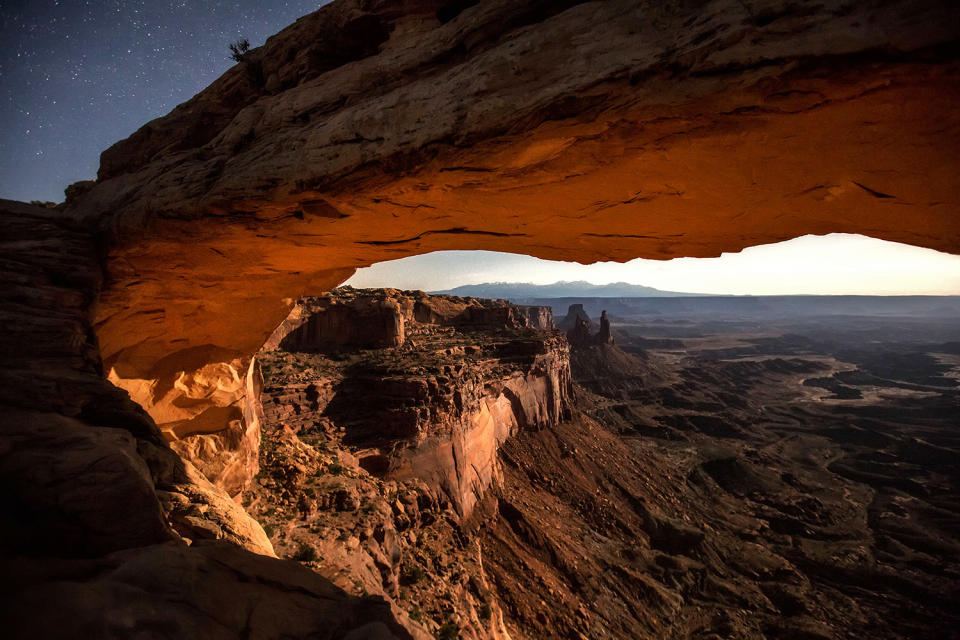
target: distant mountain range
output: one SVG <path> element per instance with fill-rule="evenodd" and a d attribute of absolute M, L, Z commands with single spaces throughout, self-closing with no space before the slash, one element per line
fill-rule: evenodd
<path fill-rule="evenodd" d="M 716 294 L 705 294 L 665 291 L 650 287 L 620 282 L 601 285 L 597 285 L 584 281 L 561 281 L 552 284 L 542 285 L 530 283 L 516 283 L 500 282 L 466 285 L 443 291 L 433 291 L 429 293 L 496 299 L 500 298 L 510 300 L 525 299 L 599 297 L 621 298 L 632 297 L 690 297 Z"/>

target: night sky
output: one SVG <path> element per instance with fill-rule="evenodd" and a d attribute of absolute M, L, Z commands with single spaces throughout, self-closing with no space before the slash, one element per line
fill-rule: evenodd
<path fill-rule="evenodd" d="M 235 63 L 229 59 L 228 43 L 245 36 L 254 48 L 286 26 L 325 3 L 320 0 L 253 1 L 71 0 L 4 0 L 0 5 L 0 198 L 62 202 L 64 188 L 75 181 L 95 178 L 101 152 L 149 121 L 168 112 L 200 91 Z"/>

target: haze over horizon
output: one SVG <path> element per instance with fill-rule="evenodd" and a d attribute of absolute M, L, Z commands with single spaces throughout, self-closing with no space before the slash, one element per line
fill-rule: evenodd
<path fill-rule="evenodd" d="M 749 247 L 738 253 L 725 253 L 716 258 L 679 258 L 666 261 L 638 259 L 624 263 L 600 262 L 588 265 L 539 259 L 531 256 L 487 251 L 440 251 L 379 263 L 360 270 L 344 284 L 358 287 L 389 287 L 430 291 L 448 290 L 463 285 L 502 282 L 546 285 L 562 281 L 584 281 L 597 285 L 625 282 L 673 292 L 744 295 L 960 295 L 960 257 L 928 249 L 851 234 L 829 234 L 824 236 L 804 236 L 780 243 Z"/>

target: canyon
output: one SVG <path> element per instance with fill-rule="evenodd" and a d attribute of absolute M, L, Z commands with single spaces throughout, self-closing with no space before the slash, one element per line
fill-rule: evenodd
<path fill-rule="evenodd" d="M 501 303 L 441 303 L 418 316 L 415 293 L 395 299 L 396 307 L 352 308 L 372 332 L 354 333 L 323 297 L 359 266 L 439 249 L 490 249 L 578 261 L 705 256 L 816 232 L 860 233 L 960 253 L 956 151 L 959 142 L 958 8 L 950 2 L 508 2 L 337 0 L 275 35 L 195 97 L 103 152 L 97 179 L 67 188 L 66 202 L 55 208 L 0 201 L 0 532 L 4 575 L 3 619 L 13 637 L 835 637 L 868 628 L 877 637 L 906 637 L 932 628 L 947 638 L 955 625 L 953 548 L 947 533 L 932 545 L 911 523 L 894 523 L 879 554 L 865 528 L 845 548 L 846 556 L 826 560 L 811 553 L 809 528 L 822 538 L 837 535 L 799 495 L 772 505 L 762 495 L 744 498 L 738 482 L 780 486 L 753 463 L 766 468 L 798 462 L 770 447 L 739 444 L 712 462 L 688 450 L 712 445 L 691 435 L 688 448 L 667 453 L 629 441 L 614 432 L 628 427 L 682 441 L 684 432 L 731 436 L 729 419 L 709 418 L 756 388 L 733 386 L 710 391 L 693 417 L 671 405 L 659 421 L 648 412 L 695 392 L 696 367 L 677 366 L 676 354 L 633 355 L 614 337 L 564 355 L 546 313 Z M 380 383 L 381 404 L 347 408 L 383 412 L 397 441 L 332 420 L 330 430 L 298 422 L 283 407 L 310 406 L 325 392 L 316 380 L 264 376 L 257 355 L 278 365 L 286 348 L 329 349 L 330 344 L 398 352 L 395 383 Z M 825 485 L 826 502 L 852 505 L 847 513 L 826 510 L 833 523 L 932 514 L 949 526 L 950 501 L 937 493 L 932 503 L 883 493 L 881 511 L 865 515 L 863 481 L 892 474 L 861 457 L 832 468 L 846 470 L 838 499 L 822 470 L 780 480 L 800 486 Z M 910 557 L 923 576 L 870 570 L 892 590 L 857 594 L 855 569 L 888 556 Z M 410 343 L 449 344 L 472 370 L 438 373 L 440 359 L 423 364 L 423 385 L 405 367 L 420 356 Z M 504 353 L 449 318 L 458 304 L 474 324 L 537 332 L 538 338 L 503 338 Z M 823 368 L 802 388 L 843 391 L 860 380 Z M 722 499 L 735 528 L 682 479 L 695 472 L 701 486 L 739 498 Z M 887 456 L 912 456 L 924 441 L 883 439 Z M 319 450 L 320 439 L 356 435 L 363 448 Z M 326 358 L 321 369 L 330 380 L 347 380 L 347 360 Z M 302 477 L 323 468 L 322 499 L 309 496 Z M 412 408 L 391 405 L 390 387 L 421 395 Z M 318 513 L 346 513 L 350 527 L 315 522 Z M 482 462 L 465 483 L 461 450 Z M 436 399 L 443 415 L 435 422 L 419 412 Z M 258 400 L 268 387 L 283 400 L 272 408 Z M 650 410 L 608 396 L 646 397 Z"/>
<path fill-rule="evenodd" d="M 264 373 L 262 470 L 244 504 L 264 524 L 277 551 L 316 569 L 351 594 L 376 594 L 388 599 L 436 637 L 948 637 L 955 622 L 950 604 L 960 589 L 959 536 L 952 524 L 959 479 L 952 467 L 960 370 L 949 354 L 957 350 L 956 300 L 879 301 L 888 314 L 865 316 L 852 323 L 809 304 L 804 319 L 759 309 L 753 300 L 721 299 L 725 315 L 709 311 L 718 298 L 621 316 L 596 328 L 585 308 L 612 302 L 600 298 L 572 304 L 561 325 L 573 324 L 565 341 L 560 330 L 535 328 L 522 319 L 530 315 L 505 302 L 431 296 L 419 292 L 341 289 L 320 298 L 303 298 L 276 336 L 298 336 L 298 327 L 308 326 L 306 309 L 321 316 L 339 303 L 368 318 L 372 307 L 389 308 L 402 320 L 405 341 L 390 346 L 333 345 L 327 338 L 304 342 L 302 332 L 287 350 L 268 346 L 256 356 Z M 488 420 L 477 421 L 477 406 L 493 406 L 511 394 L 494 381 L 516 380 L 518 365 L 527 390 L 538 377 L 561 391 L 562 414 L 541 411 L 552 403 L 538 393 L 487 428 Z M 437 456 L 436 438 L 489 443 Z M 477 472 L 466 493 L 456 482 L 464 473 L 444 473 L 454 462 Z M 873 302 L 826 301 L 825 311 Z M 485 394 L 469 397 L 481 374 Z M 449 379 L 448 388 L 437 385 L 436 374 Z M 488 313 L 462 313 L 466 305 Z"/>
<path fill-rule="evenodd" d="M 574 405 L 568 346 L 561 333 L 553 330 L 549 308 L 520 307 L 506 303 L 392 290 L 354 290 L 346 287 L 326 295 L 301 299 L 256 357 L 264 381 L 261 396 L 264 434 L 260 471 L 246 500 L 246 509 L 265 525 L 279 554 L 302 559 L 347 591 L 386 597 L 437 633 L 445 627 L 465 638 L 508 637 L 497 600 L 476 557 L 461 550 L 471 531 L 495 516 L 494 498 L 504 486 L 500 448 L 520 433 L 550 430 L 570 418 Z"/>
<path fill-rule="evenodd" d="M 291 315 L 303 321 L 297 328 L 285 321 L 257 357 L 265 379 L 263 413 L 274 431 L 280 423 L 296 432 L 306 428 L 340 433 L 342 444 L 350 446 L 359 466 L 391 480 L 421 480 L 435 496 L 442 495 L 461 519 L 467 517 L 499 473 L 498 448 L 521 429 L 541 429 L 556 425 L 570 415 L 572 386 L 567 345 L 560 335 L 545 334 L 529 318 L 550 320 L 549 310 L 534 309 L 534 314 L 510 304 L 377 290 L 355 291 L 347 287 L 325 297 L 302 299 Z M 383 341 L 380 325 L 368 321 L 371 316 L 388 319 L 390 341 Z M 382 343 L 350 357 L 357 344 Z"/>

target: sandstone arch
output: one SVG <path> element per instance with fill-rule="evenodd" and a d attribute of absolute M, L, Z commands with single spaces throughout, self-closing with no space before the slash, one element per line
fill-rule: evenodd
<path fill-rule="evenodd" d="M 852 232 L 954 252 L 960 251 L 960 182 L 956 177 L 960 130 L 956 7 L 940 2 L 841 3 L 693 2 L 672 6 L 627 0 L 603 2 L 368 2 L 340 0 L 305 18 L 273 37 L 196 97 L 104 152 L 98 182 L 74 187 L 67 208 L 72 217 L 99 229 L 106 241 L 108 281 L 97 306 L 95 326 L 107 370 L 162 422 L 183 433 L 216 431 L 240 416 L 246 364 L 299 295 L 340 284 L 358 266 L 438 249 L 490 249 L 581 261 L 708 256 L 809 233 Z"/>
<path fill-rule="evenodd" d="M 242 597 L 253 604 L 268 592 L 288 603 L 277 584 L 298 583 L 297 593 L 310 603 L 332 597 L 315 575 L 252 561 L 235 547 L 170 548 L 174 524 L 194 538 L 225 538 L 269 554 L 266 536 L 218 490 L 179 463 L 162 443 L 153 421 L 102 380 L 111 371 L 159 421 L 214 433 L 243 415 L 246 390 L 255 384 L 245 365 L 300 295 L 338 285 L 358 266 L 437 249 L 493 249 L 578 261 L 712 255 L 809 233 L 854 232 L 960 254 L 960 185 L 956 152 L 960 145 L 959 11 L 955 3 L 894 1 L 879 3 L 732 1 L 661 3 L 622 0 L 567 2 L 339 0 L 282 31 L 201 94 L 103 153 L 99 181 L 70 188 L 65 213 L 3 202 L 2 233 L 4 322 L 0 395 L 5 410 L 0 474 L 23 494 L 0 494 L 20 542 L 42 557 L 59 554 L 58 541 L 70 535 L 76 557 L 95 558 L 114 552 L 110 566 L 136 565 L 137 575 L 161 576 L 164 588 L 136 586 L 149 607 L 176 607 L 180 579 L 163 565 L 233 567 L 203 584 L 236 586 L 247 575 L 265 575 Z M 106 595 L 130 575 L 90 565 L 89 582 Z M 82 593 L 72 601 L 54 587 L 67 617 L 84 611 Z M 193 610 L 179 614 L 185 627 L 216 616 Z M 288 618 L 292 636 L 324 621 Z M 47 588 L 39 577 L 30 587 L 40 594 Z"/>

